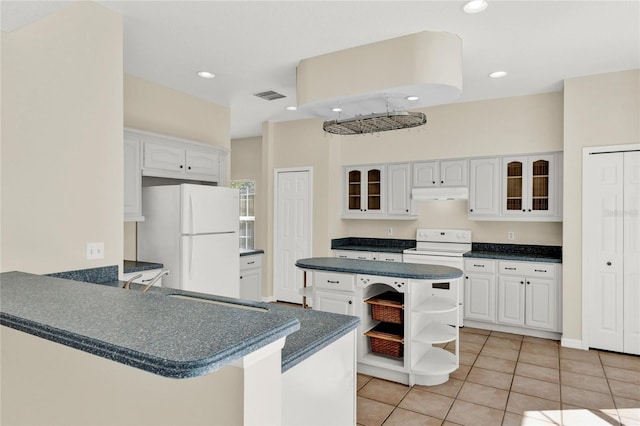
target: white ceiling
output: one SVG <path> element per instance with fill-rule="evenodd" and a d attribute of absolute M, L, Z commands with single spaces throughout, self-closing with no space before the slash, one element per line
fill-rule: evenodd
<path fill-rule="evenodd" d="M 296 104 L 296 66 L 301 59 L 425 30 L 442 30 L 456 33 L 463 39 L 463 94 L 459 102 L 533 94 L 562 90 L 564 78 L 640 68 L 640 1 L 490 1 L 489 7 L 481 14 L 469 15 L 461 11 L 462 1 L 263 1 L 96 1 L 124 17 L 124 64 L 125 72 L 231 108 L 231 138 L 240 138 L 261 135 L 261 122 L 268 120 L 289 120 L 303 118 L 302 113 L 285 111 L 285 106 Z M 12 31 L 71 3 L 67 1 L 2 1 L 0 10 L 2 31 Z M 266 101 L 251 95 L 264 90 L 273 90 L 286 95 L 285 99 Z M 214 72 L 217 76 L 210 81 L 196 76 L 196 71 L 204 69 Z M 487 77 L 495 69 L 509 72 L 507 77 L 495 80 Z"/>

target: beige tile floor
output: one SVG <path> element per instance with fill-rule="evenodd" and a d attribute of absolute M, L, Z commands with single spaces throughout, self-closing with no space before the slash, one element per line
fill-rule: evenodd
<path fill-rule="evenodd" d="M 413 426 L 418 425 L 518 425 L 522 426 L 537 425 L 597 426 L 602 425 L 640 425 L 640 357 L 593 350 L 585 351 L 560 347 L 557 341 L 512 334 L 475 329 L 465 327 L 460 330 L 460 368 L 454 372 L 446 383 L 436 386 L 408 386 L 358 374 L 357 411 L 357 423 L 364 426 L 391 425 Z M 450 343 L 446 349 L 453 349 Z"/>

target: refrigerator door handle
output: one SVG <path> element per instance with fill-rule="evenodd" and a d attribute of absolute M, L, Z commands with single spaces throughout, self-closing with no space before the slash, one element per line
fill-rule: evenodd
<path fill-rule="evenodd" d="M 193 258 L 193 248 L 194 240 L 193 236 L 189 236 L 185 237 L 188 239 L 188 244 L 185 244 L 187 252 L 185 253 L 187 257 L 188 261 L 188 280 L 192 280 Z"/>

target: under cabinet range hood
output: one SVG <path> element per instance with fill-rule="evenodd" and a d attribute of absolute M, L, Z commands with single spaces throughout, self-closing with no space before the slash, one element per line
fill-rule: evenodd
<path fill-rule="evenodd" d="M 458 200 L 463 199 L 468 200 L 469 196 L 468 188 L 464 187 L 431 187 L 427 188 L 413 188 L 411 194 L 413 200 Z"/>

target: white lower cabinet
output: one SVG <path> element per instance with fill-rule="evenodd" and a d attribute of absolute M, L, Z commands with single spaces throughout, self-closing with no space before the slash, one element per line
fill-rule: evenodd
<path fill-rule="evenodd" d="M 561 332 L 559 309 L 560 292 L 559 275 L 556 271 L 556 264 L 525 262 L 515 262 L 499 261 L 498 296 L 498 311 L 497 322 L 499 323 L 557 332 Z"/>
<path fill-rule="evenodd" d="M 262 254 L 253 254 L 240 257 L 240 278 L 239 282 L 240 288 L 240 298 L 248 300 L 258 301 L 262 301 L 262 270 L 261 266 L 262 260 Z"/>
<path fill-rule="evenodd" d="M 335 257 L 353 259 L 368 260 L 372 260 L 392 262 L 403 262 L 402 253 L 378 252 L 357 251 L 351 250 L 332 250 L 333 256 Z"/>
<path fill-rule="evenodd" d="M 354 315 L 355 283 L 355 279 L 353 274 L 349 274 L 329 272 L 319 272 L 317 271 L 313 273 L 314 296 L 313 301 L 314 309 L 327 312 L 350 315 Z"/>
<path fill-rule="evenodd" d="M 466 259 L 464 263 L 465 278 L 464 283 L 464 318 L 468 319 L 494 323 L 496 322 L 496 279 L 495 271 L 496 261 L 484 259 Z"/>

